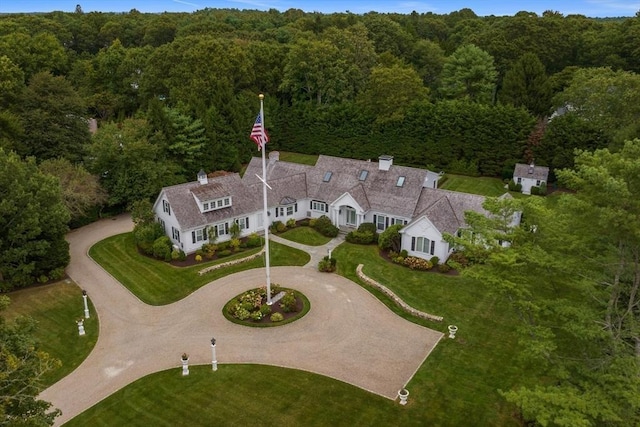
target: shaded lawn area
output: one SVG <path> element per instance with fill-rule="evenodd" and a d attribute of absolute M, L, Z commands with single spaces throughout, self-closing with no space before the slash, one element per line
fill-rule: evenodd
<path fill-rule="evenodd" d="M 318 155 L 314 155 L 298 153 L 280 151 L 279 159 L 282 161 L 286 161 L 288 162 L 309 165 L 313 166 L 317 163 Z"/>
<path fill-rule="evenodd" d="M 282 233 L 277 234 L 278 236 L 294 242 L 311 246 L 320 246 L 329 242 L 333 238 L 324 236 L 314 229 L 307 226 L 300 226 L 288 230 Z"/>
<path fill-rule="evenodd" d="M 444 175 L 444 181 L 442 185 L 439 185 L 439 188 L 446 190 L 475 194 L 493 197 L 500 196 L 508 191 L 504 188 L 505 184 L 498 178 L 482 177 L 473 177 L 461 175 L 456 175 L 448 173 Z"/>
<path fill-rule="evenodd" d="M 43 381 L 46 386 L 51 385 L 71 372 L 86 358 L 93 348 L 98 338 L 99 325 L 97 317 L 89 298 L 90 319 L 86 319 L 84 323 L 86 335 L 79 337 L 76 321 L 84 317 L 84 309 L 82 291 L 76 284 L 69 280 L 65 280 L 56 283 L 19 290 L 6 294 L 11 300 L 11 304 L 1 315 L 10 321 L 18 316 L 30 316 L 38 322 L 34 335 L 40 349 L 46 352 L 52 357 L 61 361 L 61 366 L 43 377 Z"/>
<path fill-rule="evenodd" d="M 121 283 L 145 303 L 153 305 L 160 305 L 169 304 L 185 297 L 204 285 L 218 278 L 234 273 L 254 268 L 260 268 L 264 266 L 264 256 L 259 258 L 230 267 L 225 267 L 199 276 L 197 272 L 205 267 L 245 257 L 260 251 L 259 247 L 211 262 L 205 262 L 189 267 L 175 267 L 167 263 L 147 257 L 138 253 L 131 232 L 110 237 L 95 244 L 89 251 L 89 255 Z M 271 266 L 290 265 L 303 265 L 311 259 L 307 253 L 270 241 L 270 262 Z"/>

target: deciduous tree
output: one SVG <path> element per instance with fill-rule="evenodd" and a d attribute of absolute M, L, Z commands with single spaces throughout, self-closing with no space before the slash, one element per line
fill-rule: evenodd
<path fill-rule="evenodd" d="M 32 332 L 35 327 L 35 322 L 29 318 L 21 318 L 12 322 L 5 321 L 4 317 L 0 316 L 0 418 L 2 424 L 9 426 L 45 426 L 53 424 L 55 419 L 60 413 L 58 409 L 50 410 L 51 406 L 49 402 L 40 400 L 36 397 L 42 389 L 42 379 L 43 375 L 58 366 L 60 362 L 49 357 L 47 353 L 39 350 L 32 336 Z M 0 295 L 0 312 L 10 303 L 8 297 Z"/>

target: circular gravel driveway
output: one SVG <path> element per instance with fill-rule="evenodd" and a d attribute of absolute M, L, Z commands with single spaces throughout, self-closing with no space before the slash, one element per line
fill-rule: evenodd
<path fill-rule="evenodd" d="M 103 220 L 69 233 L 71 261 L 66 273 L 81 287 L 87 291 L 100 319 L 100 333 L 96 346 L 84 362 L 69 375 L 41 393 L 40 397 L 62 410 L 62 416 L 56 419 L 56 425 L 61 424 L 140 377 L 169 368 L 179 369 L 181 353 L 189 353 L 191 364 L 211 364 L 210 339 L 215 336 L 219 370 L 229 363 L 255 363 L 295 368 L 329 376 L 392 399 L 411 378 L 444 334 L 407 321 L 397 316 L 362 287 L 336 274 L 320 273 L 311 263 L 304 267 L 271 267 L 272 282 L 300 290 L 310 299 L 311 309 L 307 315 L 294 323 L 274 328 L 248 328 L 228 322 L 220 312 L 227 301 L 245 290 L 264 285 L 264 269 L 255 269 L 231 275 L 212 282 L 176 303 L 163 306 L 151 306 L 144 304 L 88 257 L 87 252 L 93 244 L 109 236 L 132 230 L 133 226 L 129 216 L 120 216 L 114 219 Z"/>

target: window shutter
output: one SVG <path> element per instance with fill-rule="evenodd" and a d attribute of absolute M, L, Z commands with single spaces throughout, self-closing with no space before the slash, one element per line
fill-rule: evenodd
<path fill-rule="evenodd" d="M 388 228 L 389 226 L 389 217 L 386 217 L 385 220 L 385 228 Z"/>
<path fill-rule="evenodd" d="M 207 233 L 207 227 L 204 227 L 203 230 L 203 236 L 204 240 L 208 240 Z"/>
<path fill-rule="evenodd" d="M 192 243 L 195 244 L 196 242 L 196 235 L 195 231 L 192 231 Z"/>
<path fill-rule="evenodd" d="M 294 212 L 298 212 L 298 205 L 299 204 L 295 203 L 294 208 Z"/>
<path fill-rule="evenodd" d="M 328 208 L 328 204 L 325 203 L 324 205 L 324 209 L 327 214 L 329 212 Z"/>
<path fill-rule="evenodd" d="M 279 215 L 279 209 L 277 206 L 275 209 L 275 217 L 277 218 Z"/>
<path fill-rule="evenodd" d="M 435 243 L 434 239 L 433 241 L 432 239 L 430 246 L 430 254 L 433 255 L 434 255 Z"/>
<path fill-rule="evenodd" d="M 224 223 L 225 234 L 229 234 L 229 226 L 227 221 L 226 223 Z"/>
<path fill-rule="evenodd" d="M 249 217 L 246 217 L 246 227 L 248 230 L 249 226 Z"/>
<path fill-rule="evenodd" d="M 373 217 L 373 223 L 376 224 L 376 228 L 377 226 L 377 215 L 374 214 Z"/>
<path fill-rule="evenodd" d="M 412 237 L 411 246 L 411 250 L 414 251 L 415 251 L 415 242 L 416 238 L 414 237 Z"/>

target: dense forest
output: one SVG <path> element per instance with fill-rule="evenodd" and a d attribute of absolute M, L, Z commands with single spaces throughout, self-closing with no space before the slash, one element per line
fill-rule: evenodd
<path fill-rule="evenodd" d="M 84 13 L 79 5 L 74 12 L 0 15 L 0 292 L 62 277 L 69 258 L 65 232 L 103 209 L 120 211 L 153 199 L 161 187 L 193 180 L 199 169 L 240 171 L 257 149 L 248 137 L 259 107 L 258 94 L 265 94 L 265 123 L 271 139 L 267 149 L 368 159 L 393 154 L 396 163 L 466 174 L 509 178 L 517 161 L 551 166 L 552 177 L 577 193 L 546 204 L 538 197 L 502 201 L 494 207 L 497 220 L 470 216 L 468 222 L 475 234 L 493 237 L 480 243 L 457 241 L 476 264 L 466 273 L 488 284 L 519 316 L 523 361 L 513 365 L 539 373 L 540 384 L 519 384 L 500 392 L 527 425 L 637 425 L 640 418 L 640 302 L 640 221 L 640 12 L 633 18 L 594 19 L 552 12 L 480 17 L 468 8 L 448 14 L 319 13 L 206 9 L 191 13 Z M 47 405 L 34 409 L 31 399 L 13 410 L 17 414 L 42 414 Z M 524 227 L 505 227 L 514 211 L 524 212 Z M 3 336 L 12 332 L 0 321 Z"/>
<path fill-rule="evenodd" d="M 0 207 L 1 229 L 26 221 L 21 212 L 34 211 L 20 233 L 0 240 L 10 249 L 5 259 L 17 263 L 0 274 L 0 283 L 24 284 L 38 277 L 43 281 L 67 261 L 65 256 L 50 264 L 42 261 L 51 247 L 64 247 L 64 227 L 43 227 L 46 221 L 78 224 L 95 207 L 122 210 L 139 200 L 154 198 L 162 186 L 193 180 L 198 169 L 239 171 L 256 150 L 248 135 L 259 106 L 257 94 L 265 93 L 265 122 L 272 141 L 267 148 L 365 159 L 392 154 L 397 163 L 459 173 L 509 178 L 515 162 L 530 161 L 556 169 L 573 166 L 574 149 L 620 148 L 625 140 L 640 136 L 640 14 L 633 18 L 596 19 L 547 11 L 541 16 L 527 12 L 505 17 L 477 17 L 470 8 L 444 15 L 431 14 L 321 13 L 206 9 L 192 13 L 84 13 L 79 5 L 74 12 L 0 15 L 0 178 L 9 188 Z M 39 236 L 54 244 L 29 248 L 17 242 L 37 240 Z M 20 195 L 39 187 L 43 195 L 26 200 Z M 62 184 L 59 190 L 46 177 L 53 176 Z M 98 122 L 97 132 L 90 132 L 91 118 Z M 60 213 L 40 218 L 43 211 Z"/>

